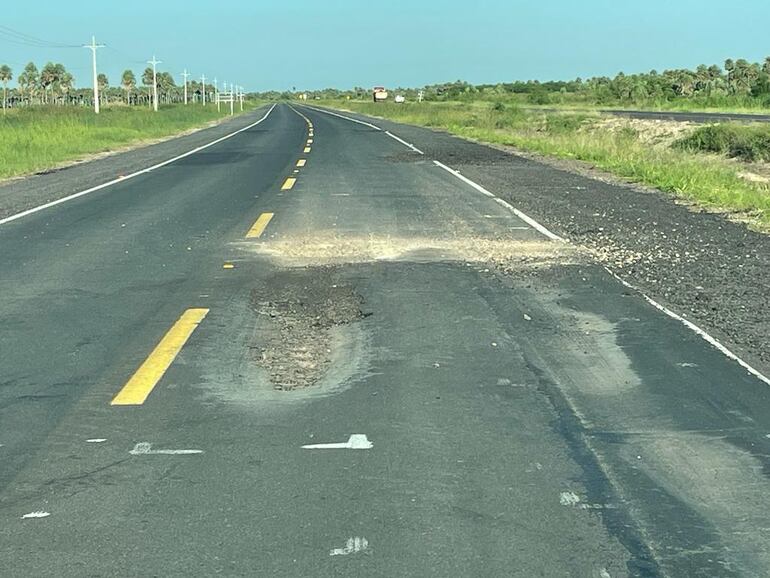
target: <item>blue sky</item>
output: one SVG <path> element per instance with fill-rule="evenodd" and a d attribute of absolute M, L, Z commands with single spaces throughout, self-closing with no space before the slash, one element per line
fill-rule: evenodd
<path fill-rule="evenodd" d="M 562 79 L 680 67 L 723 62 L 728 57 L 761 60 L 770 53 L 770 2 L 763 0 L 657 0 L 482 0 L 460 2 L 453 0 L 227 0 L 223 1 L 171 0 L 81 0 L 77 2 L 40 0 L 12 3 L 3 12 L 2 25 L 56 43 L 83 44 L 93 33 L 110 48 L 98 51 L 100 69 L 116 85 L 122 70 L 132 67 L 139 74 L 154 53 L 163 63 L 159 68 L 173 73 L 179 82 L 185 67 L 194 74 L 236 82 L 251 90 L 365 86 L 415 86 L 459 79 L 475 83 L 500 82 L 521 79 Z M 81 48 L 30 47 L 13 44 L 0 33 L 0 63 L 10 63 L 16 75 L 30 59 L 40 66 L 49 60 L 63 63 L 75 76 L 79 87 L 89 83 L 89 52 Z"/>

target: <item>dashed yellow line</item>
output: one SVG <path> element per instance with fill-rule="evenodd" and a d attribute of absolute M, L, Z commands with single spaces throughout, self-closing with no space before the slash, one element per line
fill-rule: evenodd
<path fill-rule="evenodd" d="M 234 269 L 235 267 L 235 265 L 233 263 L 227 262 L 223 264 L 223 269 Z"/>
<path fill-rule="evenodd" d="M 304 153 L 306 154 L 311 152 L 311 147 L 308 146 L 304 148 Z"/>
<path fill-rule="evenodd" d="M 274 217 L 274 213 L 262 213 L 251 228 L 246 235 L 246 238 L 258 238 L 262 235 L 270 221 Z"/>
<path fill-rule="evenodd" d="M 201 323 L 208 313 L 210 309 L 194 308 L 186 311 L 165 335 L 145 361 L 113 399 L 110 405 L 142 405 L 158 383 L 199 324 Z"/>
<path fill-rule="evenodd" d="M 296 166 L 299 167 L 304 167 L 306 164 L 306 159 L 299 159 L 297 162 Z"/>
<path fill-rule="evenodd" d="M 285 181 L 281 188 L 282 191 L 291 190 L 294 186 L 296 182 L 297 179 L 293 177 L 288 177 Z"/>

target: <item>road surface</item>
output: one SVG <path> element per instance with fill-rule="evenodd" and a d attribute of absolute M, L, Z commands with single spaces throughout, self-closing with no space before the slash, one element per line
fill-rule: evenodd
<path fill-rule="evenodd" d="M 484 188 L 483 182 L 452 171 L 469 160 L 440 152 L 445 137 L 418 128 L 399 134 L 399 125 L 282 104 L 254 112 L 245 129 L 217 144 L 109 186 L 0 224 L 0 556 L 5 576 L 763 576 L 769 573 L 767 460 L 770 426 L 769 386 L 672 315 L 667 315 L 567 243 Z M 554 178 L 555 169 L 510 157 L 515 186 Z"/>
<path fill-rule="evenodd" d="M 725 122 L 770 122 L 770 114 L 740 113 L 700 112 L 678 111 L 627 110 L 623 109 L 569 109 L 547 108 L 531 108 L 530 111 L 553 112 L 598 112 L 604 114 L 639 119 L 687 122 L 702 124 Z"/>

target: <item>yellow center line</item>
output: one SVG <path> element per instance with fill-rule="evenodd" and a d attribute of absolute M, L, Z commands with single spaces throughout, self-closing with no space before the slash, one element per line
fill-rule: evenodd
<path fill-rule="evenodd" d="M 262 213 L 251 228 L 246 235 L 246 238 L 258 238 L 262 235 L 268 224 L 274 216 L 274 213 Z"/>
<path fill-rule="evenodd" d="M 199 308 L 187 309 L 176 323 L 170 329 L 140 367 L 112 400 L 111 405 L 139 405 L 143 404 L 175 359 L 196 328 L 208 314 L 209 309 Z"/>
<path fill-rule="evenodd" d="M 291 190 L 295 184 L 297 179 L 293 177 L 288 177 L 285 181 L 281 188 L 282 191 L 289 190 Z"/>
<path fill-rule="evenodd" d="M 311 147 L 307 146 L 306 148 L 305 146 L 304 153 L 306 154 L 311 152 Z"/>
<path fill-rule="evenodd" d="M 304 167 L 306 164 L 306 159 L 299 159 L 297 162 L 296 166 L 299 167 Z"/>

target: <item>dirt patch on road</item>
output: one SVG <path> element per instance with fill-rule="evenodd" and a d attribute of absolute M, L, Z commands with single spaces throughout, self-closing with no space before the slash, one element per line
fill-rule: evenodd
<path fill-rule="evenodd" d="M 340 281 L 334 267 L 315 267 L 280 271 L 253 289 L 251 298 L 253 311 L 265 322 L 256 336 L 257 364 L 265 369 L 275 390 L 291 390 L 311 386 L 320 381 L 330 368 L 333 357 L 333 329 L 364 319 L 363 299 L 352 287 Z"/>
<path fill-rule="evenodd" d="M 299 266 L 340 264 L 406 260 L 411 261 L 461 261 L 477 263 L 490 263 L 503 267 L 513 268 L 518 265 L 547 265 L 553 263 L 565 264 L 580 259 L 580 254 L 574 246 L 547 241 L 529 241 L 505 239 L 493 239 L 471 236 L 445 239 L 421 237 L 370 236 L 346 236 L 330 231 L 304 236 L 297 236 L 253 246 L 253 250 L 270 257 L 284 266 Z"/>

